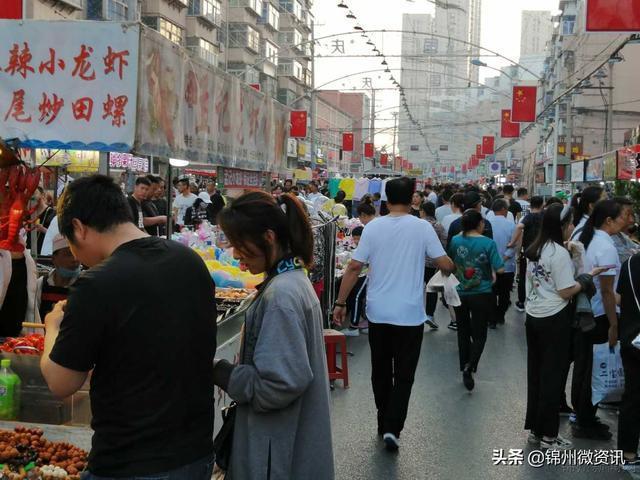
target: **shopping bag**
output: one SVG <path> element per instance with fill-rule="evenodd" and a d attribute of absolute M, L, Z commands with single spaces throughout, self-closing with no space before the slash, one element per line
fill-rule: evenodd
<path fill-rule="evenodd" d="M 592 404 L 596 405 L 601 402 L 617 402 L 621 400 L 624 389 L 624 372 L 620 352 L 620 343 L 618 342 L 613 350 L 610 348 L 608 343 L 593 345 L 592 393 Z"/>
<path fill-rule="evenodd" d="M 442 292 L 446 303 L 451 306 L 460 306 L 461 304 L 456 288 L 460 283 L 454 275 L 444 276 L 439 270 L 430 280 L 427 285 L 427 292 Z"/>

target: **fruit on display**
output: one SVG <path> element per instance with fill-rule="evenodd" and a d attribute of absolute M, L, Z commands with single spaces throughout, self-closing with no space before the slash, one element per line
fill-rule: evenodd
<path fill-rule="evenodd" d="M 87 452 L 68 443 L 62 442 L 52 442 L 43 437 L 43 431 L 38 428 L 29 428 L 18 426 L 12 431 L 0 430 L 0 463 L 3 467 L 0 471 L 0 478 L 19 479 L 27 479 L 31 478 L 47 480 L 60 478 L 70 480 L 76 480 L 80 478 L 80 473 L 86 468 L 87 460 Z"/>
<path fill-rule="evenodd" d="M 31 355 L 41 355 L 44 350 L 44 336 L 39 334 L 32 334 L 27 336 L 14 338 L 10 337 L 6 339 L 4 343 L 0 347 L 0 351 L 11 353 Z"/>

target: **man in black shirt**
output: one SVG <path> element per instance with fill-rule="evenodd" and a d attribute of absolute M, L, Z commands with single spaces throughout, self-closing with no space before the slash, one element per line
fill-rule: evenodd
<path fill-rule="evenodd" d="M 479 193 L 475 191 L 470 191 L 464 194 L 464 211 L 471 209 L 475 209 L 482 214 L 482 199 Z M 449 228 L 447 242 L 448 246 L 454 236 L 462 232 L 461 217 L 453 221 Z M 491 224 L 489 221 L 484 221 L 485 225 L 483 235 L 489 238 L 493 239 L 493 232 Z"/>
<path fill-rule="evenodd" d="M 152 202 L 147 201 L 152 185 L 151 181 L 146 177 L 140 177 L 136 179 L 134 191 L 128 198 L 129 205 L 131 209 L 131 219 L 138 228 L 145 231 L 151 235 L 159 236 L 159 226 L 166 223 L 166 216 L 158 215 L 158 211 Z"/>
<path fill-rule="evenodd" d="M 128 205 L 119 188 L 110 177 L 96 175 L 76 180 L 68 186 L 61 200 L 58 214 L 60 231 L 68 240 L 75 256 L 90 269 L 77 280 L 66 303 L 58 303 L 46 318 L 45 350 L 41 362 L 42 372 L 52 392 L 59 397 L 67 397 L 79 389 L 93 369 L 90 393 L 94 434 L 88 467 L 91 476 L 118 478 L 156 477 L 178 479 L 209 480 L 212 475 L 214 402 L 213 363 L 216 346 L 216 318 L 215 287 L 205 264 L 195 252 L 175 242 L 149 236 L 131 223 Z"/>
<path fill-rule="evenodd" d="M 508 247 L 513 249 L 521 242 L 518 270 L 518 300 L 516 303 L 516 309 L 521 312 L 524 312 L 524 305 L 526 297 L 526 261 L 525 252 L 533 242 L 538 235 L 542 222 L 543 214 L 542 210 L 544 202 L 543 196 L 533 196 L 530 201 L 530 211 L 516 226 L 513 237 Z"/>

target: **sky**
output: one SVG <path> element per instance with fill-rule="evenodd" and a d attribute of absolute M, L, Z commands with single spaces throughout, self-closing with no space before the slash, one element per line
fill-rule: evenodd
<path fill-rule="evenodd" d="M 389 68 L 399 80 L 400 57 L 390 57 L 400 54 L 401 34 L 388 32 L 392 30 L 402 30 L 402 13 L 435 13 L 435 6 L 427 0 L 344 0 L 357 20 L 345 19 L 348 10 L 336 7 L 340 0 L 315 0 L 313 9 L 316 19 L 315 36 L 321 44 L 316 47 L 316 88 L 353 90 L 365 87 L 363 78 L 368 76 L 374 89 L 390 89 L 392 85 L 380 64 L 380 59 L 354 56 L 371 54 L 371 47 L 365 45 L 366 40 L 358 34 L 329 38 L 323 37 L 353 31 L 354 25 L 359 24 L 367 31 L 387 29 L 387 33 L 373 33 L 374 43 L 388 58 Z M 513 60 L 518 61 L 520 48 L 521 11 L 526 10 L 547 10 L 553 12 L 558 10 L 559 0 L 482 0 L 481 46 Z M 392 113 L 399 103 L 398 91 L 388 90 L 376 91 L 376 129 L 393 126 Z M 376 146 L 391 145 L 391 127 L 387 134 L 381 133 L 376 135 Z M 498 57 L 484 57 L 484 61 L 490 66 L 499 68 L 509 63 Z M 494 70 L 482 68 L 480 72 L 481 79 L 497 75 Z M 335 41 L 341 39 L 345 43 L 336 45 Z M 357 74 L 364 71 L 369 73 Z"/>

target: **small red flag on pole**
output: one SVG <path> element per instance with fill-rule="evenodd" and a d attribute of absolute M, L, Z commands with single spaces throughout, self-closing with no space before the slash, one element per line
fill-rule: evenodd
<path fill-rule="evenodd" d="M 520 136 L 520 124 L 516 122 L 511 122 L 511 110 L 506 109 L 501 111 L 501 138 L 516 138 Z"/>
<path fill-rule="evenodd" d="M 365 158 L 373 158 L 374 156 L 374 144 L 372 143 L 365 143 L 364 146 L 364 154 Z"/>
<path fill-rule="evenodd" d="M 537 86 L 513 86 L 513 97 L 512 106 L 511 121 L 516 122 L 534 122 L 536 118 Z"/>
<path fill-rule="evenodd" d="M 342 150 L 351 152 L 353 151 L 354 143 L 354 137 L 353 133 L 343 133 L 342 146 Z"/>
<path fill-rule="evenodd" d="M 295 138 L 305 138 L 307 135 L 307 111 L 290 111 L 290 121 L 291 125 L 290 132 L 290 137 Z"/>
<path fill-rule="evenodd" d="M 482 152 L 480 152 L 484 155 L 490 155 L 494 154 L 495 142 L 495 137 L 493 136 L 483 136 L 482 147 Z"/>

